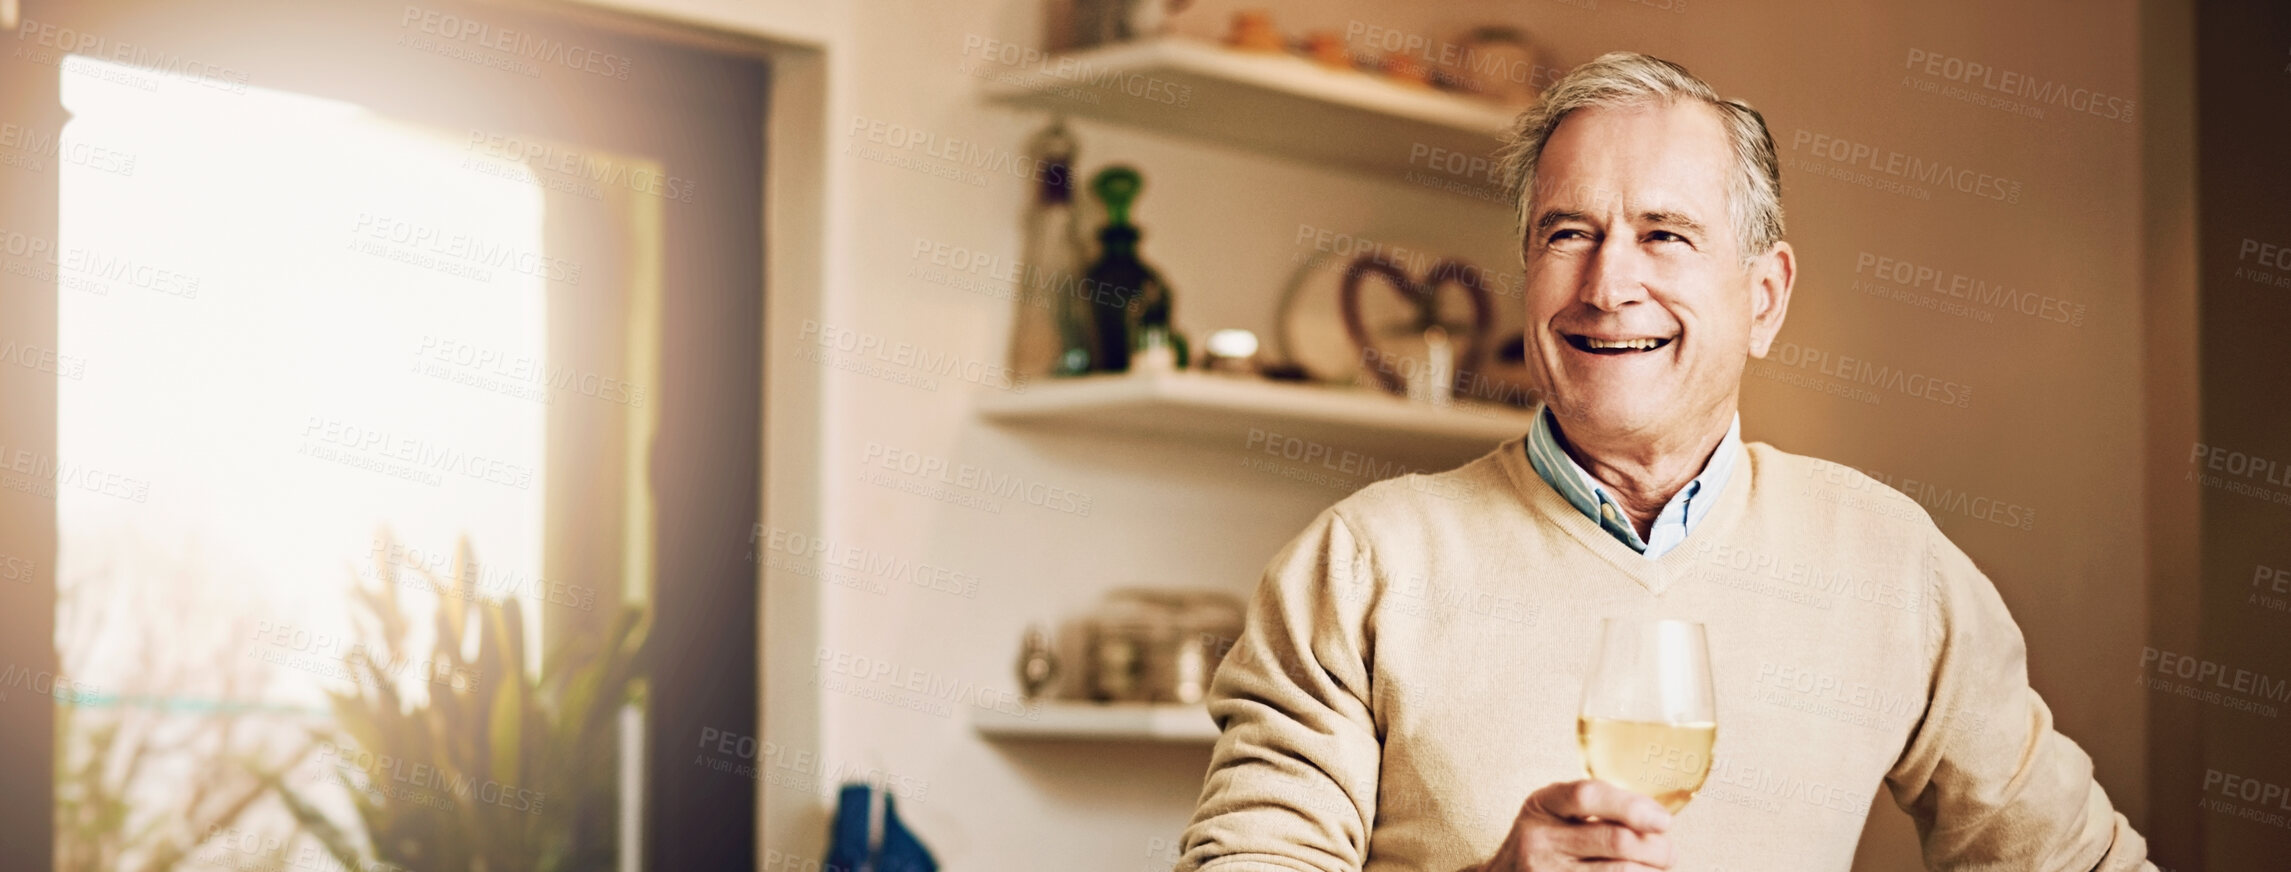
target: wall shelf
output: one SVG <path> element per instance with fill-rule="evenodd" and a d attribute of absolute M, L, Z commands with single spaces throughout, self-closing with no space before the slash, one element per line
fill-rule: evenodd
<path fill-rule="evenodd" d="M 1078 701 L 1048 701 L 1038 704 L 1031 716 L 992 710 L 974 711 L 971 724 L 976 732 L 992 740 L 1061 740 L 1158 742 L 1213 745 L 1219 732 L 1202 704 L 1097 703 Z"/>
<path fill-rule="evenodd" d="M 1383 180 L 1452 188 L 1495 189 L 1484 174 L 1432 166 L 1429 151 L 1491 157 L 1517 113 L 1491 103 L 1279 54 L 1245 53 L 1202 41 L 1166 38 L 1099 47 L 1030 65 L 1004 67 L 989 59 L 970 71 L 984 79 L 983 98 L 1000 105 L 1045 111 L 1363 173 Z M 1227 451 L 1262 459 L 1286 470 L 1365 482 L 1407 472 L 1444 470 L 1476 459 L 1532 426 L 1531 412 L 1481 402 L 1432 407 L 1370 389 L 1274 382 L 1257 378 L 1178 372 L 1092 376 L 1031 382 L 1023 392 L 985 392 L 978 410 L 983 420 L 1015 430 L 1098 434 L 1156 449 Z M 1103 704 L 1080 701 L 1047 701 L 1022 714 L 974 710 L 969 721 L 976 734 L 990 741 L 1140 742 L 1203 746 L 1214 744 L 1218 729 L 1200 704 Z"/>
<path fill-rule="evenodd" d="M 1245 453 L 1290 446 L 1300 453 L 1322 445 L 1317 457 L 1266 455 L 1266 460 L 1341 473 L 1353 472 L 1339 452 L 1352 451 L 1367 474 L 1383 477 L 1406 471 L 1439 471 L 1473 460 L 1530 428 L 1533 413 L 1506 406 L 1465 402 L 1443 407 L 1413 402 L 1373 390 L 1275 382 L 1254 378 L 1180 372 L 1091 376 L 1035 382 L 1023 393 L 998 393 L 982 400 L 981 415 L 1002 425 L 1054 427 L 1186 441 Z"/>
<path fill-rule="evenodd" d="M 1399 179 L 1412 169 L 1425 170 L 1445 182 L 1493 189 L 1484 173 L 1454 173 L 1427 169 L 1431 148 L 1482 156 L 1492 154 L 1517 113 L 1486 101 L 1398 83 L 1363 72 L 1332 69 L 1292 55 L 1243 52 L 1196 40 L 1172 37 L 1092 48 L 994 76 L 984 90 L 991 100 L 1341 166 Z"/>

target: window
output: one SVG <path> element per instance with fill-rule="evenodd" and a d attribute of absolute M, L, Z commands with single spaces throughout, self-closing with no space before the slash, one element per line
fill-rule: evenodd
<path fill-rule="evenodd" d="M 426 618 L 437 606 L 419 571 L 452 578 L 457 542 L 466 538 L 479 558 L 481 595 L 523 598 L 527 669 L 539 669 L 547 591 L 541 589 L 546 407 L 552 400 L 546 339 L 552 256 L 542 250 L 543 194 L 531 172 L 517 163 L 469 172 L 462 143 L 448 133 L 396 123 L 344 103 L 217 81 L 167 81 L 139 68 L 76 56 L 64 60 L 62 102 L 72 115 L 59 140 L 58 452 L 58 648 L 76 707 L 65 741 L 67 768 L 88 767 L 58 798 L 89 815 L 63 859 L 138 861 L 224 826 L 193 859 L 225 867 L 262 859 L 233 846 L 275 844 L 295 852 L 293 819 L 269 802 L 235 803 L 263 791 L 258 770 L 292 764 L 306 732 L 334 727 L 327 691 L 355 691 L 354 655 L 366 643 L 352 623 L 354 586 L 396 582 L 409 614 Z M 469 801 L 470 785 L 403 778 L 325 740 L 284 778 L 338 820 L 355 820 L 345 784 L 446 804 Z M 434 684 L 465 679 L 425 659 L 426 631 L 412 651 L 376 652 L 417 704 Z M 97 827 L 105 801 L 125 801 L 122 826 Z"/>
<path fill-rule="evenodd" d="M 0 764 L 21 775 L 51 772 L 57 789 L 0 796 L 0 839 L 12 853 L 49 835 L 58 869 L 333 868 L 341 855 L 414 867 L 557 868 L 730 868 L 753 862 L 756 782 L 686 765 L 700 735 L 756 734 L 755 571 L 746 554 L 759 503 L 763 66 L 654 28 L 645 36 L 492 6 L 338 3 L 25 0 L 14 47 L 0 65 L 0 336 L 15 367 L 0 367 L 0 687 Z M 618 664 L 624 615 L 650 621 L 653 657 L 631 675 L 642 709 L 608 694 L 600 728 L 568 733 L 562 664 Z M 517 36 L 464 45 L 437 39 L 432 17 Z M 420 574 L 466 588 L 437 597 Z"/>

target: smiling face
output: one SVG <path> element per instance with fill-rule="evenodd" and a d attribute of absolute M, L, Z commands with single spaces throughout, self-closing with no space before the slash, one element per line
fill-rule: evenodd
<path fill-rule="evenodd" d="M 1537 165 L 1535 194 L 1524 242 L 1529 363 L 1570 439 L 1654 450 L 1703 445 L 1730 425 L 1747 357 L 1764 356 L 1785 315 L 1793 267 L 1791 251 L 1783 243 L 1745 263 L 1727 199 L 1735 161 L 1717 111 L 1696 101 L 1625 108 L 1597 107 L 1570 113 L 1549 137 Z"/>

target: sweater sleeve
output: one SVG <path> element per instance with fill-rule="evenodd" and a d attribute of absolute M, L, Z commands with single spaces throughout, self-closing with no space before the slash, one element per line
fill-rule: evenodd
<path fill-rule="evenodd" d="M 1331 872 L 1360 869 L 1365 860 L 1376 807 L 1381 745 L 1372 716 L 1366 608 L 1375 590 L 1368 557 L 1333 509 L 1325 512 L 1273 560 L 1254 593 L 1241 635 L 1213 678 L 1207 705 L 1221 732 L 1192 821 L 1183 835 L 1179 872 Z"/>
<path fill-rule="evenodd" d="M 2092 761 L 2075 742 L 2054 730 L 2050 709 L 2028 684 L 2024 639 L 1994 587 L 1961 550 L 1936 531 L 1929 546 L 1928 707 L 1886 782 L 1897 804 L 1915 820 L 1927 868 L 1938 870 L 2037 870 L 2067 872 L 2149 870 L 2145 843 L 2094 780 Z"/>

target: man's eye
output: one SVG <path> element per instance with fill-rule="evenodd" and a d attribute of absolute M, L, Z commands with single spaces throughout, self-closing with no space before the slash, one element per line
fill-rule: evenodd
<path fill-rule="evenodd" d="M 1691 244 L 1690 240 L 1675 232 L 1660 230 L 1656 230 L 1647 234 L 1645 239 L 1650 242 L 1675 242 Z"/>
<path fill-rule="evenodd" d="M 1553 243 L 1583 239 L 1589 239 L 1588 234 L 1578 229 L 1562 229 L 1550 234 L 1548 242 Z"/>

